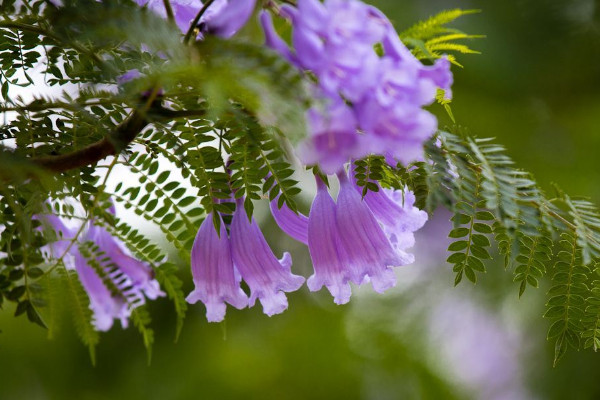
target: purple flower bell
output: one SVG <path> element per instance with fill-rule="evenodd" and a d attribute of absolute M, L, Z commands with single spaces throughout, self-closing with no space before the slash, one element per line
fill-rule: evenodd
<path fill-rule="evenodd" d="M 317 177 L 317 194 L 314 200 L 309 214 L 307 230 L 309 250 L 313 264 L 314 274 L 308 279 L 307 284 L 310 291 L 318 291 L 325 285 L 333 297 L 336 304 L 344 304 L 348 302 L 351 296 L 350 280 L 358 284 L 362 281 L 363 277 L 353 272 L 349 267 L 349 261 L 346 249 L 340 238 L 338 230 L 336 217 L 338 210 L 325 185 L 321 180 Z"/>
<path fill-rule="evenodd" d="M 80 250 L 76 244 L 69 246 L 76 234 L 75 230 L 67 227 L 59 217 L 52 215 L 46 215 L 37 218 L 54 230 L 59 239 L 49 244 L 53 257 L 67 256 L 74 259 L 74 268 L 90 300 L 90 308 L 93 312 L 93 323 L 97 330 L 106 331 L 112 327 L 113 319 L 119 319 L 123 327 L 127 327 L 128 321 L 132 309 L 144 304 L 147 298 L 153 300 L 166 294 L 160 290 L 158 282 L 154 279 L 153 272 L 149 265 L 132 257 L 123 243 L 113 236 L 104 228 L 91 221 L 87 229 L 78 241 L 82 243 L 89 242 L 93 244 L 97 250 L 93 255 L 95 263 L 90 263 Z M 67 261 L 65 266 L 69 269 L 73 268 Z M 110 211 L 114 214 L 114 206 L 110 206 Z"/>
<path fill-rule="evenodd" d="M 360 281 L 365 277 L 370 278 L 374 290 L 380 293 L 396 285 L 396 279 L 391 266 L 399 266 L 411 263 L 413 259 L 400 254 L 395 250 L 371 211 L 361 198 L 360 194 L 353 188 L 345 172 L 339 172 L 340 188 L 337 203 L 336 221 L 341 241 L 345 248 L 350 262 L 349 268 L 354 271 L 354 277 Z"/>
<path fill-rule="evenodd" d="M 294 291 L 300 288 L 304 282 L 304 278 L 291 273 L 291 266 L 292 262 L 290 254 L 286 252 L 281 260 L 277 260 L 254 219 L 250 221 L 243 206 L 243 199 L 238 199 L 236 209 L 232 221 L 230 231 L 232 257 L 235 266 L 250 289 L 249 305 L 254 306 L 256 299 L 260 299 L 265 314 L 271 316 L 282 312 L 289 306 L 284 292 Z"/>
<path fill-rule="evenodd" d="M 191 265 L 195 289 L 186 298 L 187 302 L 193 304 L 200 300 L 206 305 L 206 317 L 209 322 L 219 322 L 224 319 L 226 311 L 225 301 L 238 309 L 245 308 L 248 304 L 248 297 L 240 287 L 240 280 L 236 276 L 232 259 L 230 243 L 223 220 L 221 220 L 219 233 L 214 229 L 212 214 L 208 214 L 200 227 L 193 245 L 191 255 Z"/>
<path fill-rule="evenodd" d="M 415 200 L 415 194 L 407 189 L 401 190 L 385 189 L 378 184 L 378 192 L 368 190 L 363 199 L 377 220 L 382 226 L 385 233 L 396 251 L 401 254 L 405 260 L 412 262 L 413 256 L 404 252 L 408 249 L 413 246 L 415 241 L 414 232 L 423 227 L 428 218 L 427 213 L 414 206 Z M 354 172 L 352 167 L 351 172 L 351 180 L 354 187 L 357 192 L 362 194 L 362 187 L 357 186 L 354 176 Z"/>
<path fill-rule="evenodd" d="M 413 207 L 414 198 L 398 199 L 395 192 L 388 195 L 381 191 L 382 199 L 376 194 L 367 201 L 361 197 L 355 184 L 350 181 L 344 172 L 339 172 L 340 190 L 336 204 L 329 194 L 325 184 L 317 177 L 317 192 L 308 218 L 300 214 L 295 214 L 284 205 L 278 209 L 275 199 L 271 204 L 271 211 L 277 223 L 284 232 L 296 239 L 308 245 L 315 272 L 307 281 L 310 291 L 316 291 L 326 285 L 337 304 L 343 304 L 349 301 L 351 293 L 349 283 L 361 284 L 370 281 L 375 291 L 382 292 L 394 286 L 396 282 L 395 275 L 391 267 L 411 264 L 415 258 L 404 251 L 413 245 L 414 239 L 411 234 L 421 227 L 427 219 L 427 214 Z"/>
<path fill-rule="evenodd" d="M 114 318 L 119 319 L 123 328 L 128 327 L 128 319 L 131 314 L 131 310 L 123 296 L 111 292 L 103 280 L 91 266 L 89 266 L 87 259 L 77 252 L 75 256 L 75 267 L 80 281 L 90 300 L 90 308 L 93 313 L 93 323 L 96 329 L 100 331 L 108 331 L 112 327 Z"/>
<path fill-rule="evenodd" d="M 361 158 L 369 154 L 372 145 L 365 136 L 357 133 L 357 121 L 351 109 L 344 102 L 338 101 L 328 107 L 325 114 L 314 108 L 309 110 L 307 114 L 309 127 L 311 135 L 301 146 L 298 150 L 301 160 L 306 164 L 319 164 L 324 173 L 333 174 L 340 170 L 350 158 Z"/>

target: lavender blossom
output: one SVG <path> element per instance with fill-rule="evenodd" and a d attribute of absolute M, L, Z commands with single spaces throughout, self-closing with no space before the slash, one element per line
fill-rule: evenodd
<path fill-rule="evenodd" d="M 198 27 L 200 32 L 203 36 L 208 34 L 217 36 L 223 38 L 228 38 L 234 35 L 237 31 L 243 27 L 251 15 L 255 6 L 256 0 L 215 0 L 207 9 L 201 18 Z M 176 23 L 182 32 L 187 32 L 191 24 L 203 6 L 203 2 L 199 0 L 172 0 L 171 5 Z M 166 14 L 163 0 L 135 0 L 140 5 L 144 5 L 164 18 Z"/>
<path fill-rule="evenodd" d="M 352 111 L 347 105 L 340 101 L 329 106 L 324 113 L 314 108 L 308 111 L 307 116 L 311 134 L 298 150 L 301 160 L 306 164 L 319 164 L 325 174 L 331 174 L 340 170 L 349 158 L 361 158 L 369 154 L 372 145 L 366 136 L 357 134 L 357 121 Z"/>
<path fill-rule="evenodd" d="M 217 36 L 223 38 L 230 38 L 239 30 L 244 26 L 252 14 L 255 6 L 256 0 L 216 0 L 207 10 L 201 19 L 199 25 L 200 32 L 204 35 L 208 34 Z"/>
<path fill-rule="evenodd" d="M 90 308 L 93 312 L 93 323 L 97 330 L 106 331 L 112 327 L 113 319 L 119 319 L 124 329 L 128 324 L 128 319 L 132 309 L 144 304 L 147 298 L 153 300 L 166 294 L 160 290 L 158 282 L 154 279 L 152 270 L 150 266 L 132 257 L 123 243 L 114 237 L 104 228 L 91 221 L 81 238 L 76 240 L 81 244 L 71 244 L 75 239 L 76 231 L 67 227 L 61 219 L 53 214 L 35 217 L 54 231 L 58 239 L 48 244 L 53 257 L 67 257 L 65 264 L 67 269 L 74 268 L 90 300 Z M 84 243 L 90 243 L 94 245 L 93 260 L 88 260 L 79 247 Z M 74 260 L 73 266 L 67 261 L 70 257 Z M 114 214 L 114 206 L 110 206 L 110 211 Z"/>
<path fill-rule="evenodd" d="M 140 305 L 145 303 L 144 296 L 152 300 L 165 295 L 160 289 L 158 282 L 154 278 L 154 273 L 151 267 L 147 264 L 132 257 L 122 242 L 113 236 L 104 228 L 92 223 L 84 237 L 84 241 L 89 241 L 95 244 L 105 257 L 109 259 L 113 270 L 109 276 L 113 281 L 118 283 L 118 287 L 123 290 L 123 294 L 127 296 L 131 295 Z M 123 281 L 123 285 L 119 284 Z"/>
<path fill-rule="evenodd" d="M 280 209 L 278 206 L 278 197 L 269 203 L 272 216 L 280 228 L 289 236 L 302 243 L 308 245 L 308 218 L 304 215 L 299 213 L 295 213 L 286 206 L 285 202 Z"/>
<path fill-rule="evenodd" d="M 335 304 L 344 304 L 349 301 L 351 294 L 350 280 L 359 283 L 363 280 L 361 274 L 353 274 L 348 267 L 348 255 L 339 237 L 336 220 L 336 205 L 329 194 L 326 185 L 317 177 L 317 194 L 311 207 L 308 222 L 308 245 L 315 273 L 308 279 L 307 284 L 310 291 L 318 291 L 325 285 L 334 298 Z"/>
<path fill-rule="evenodd" d="M 380 293 L 396 285 L 396 278 L 391 266 L 407 265 L 415 260 L 404 253 L 400 253 L 395 250 L 368 206 L 363 202 L 360 195 L 352 186 L 345 173 L 340 172 L 338 176 L 340 183 L 340 191 L 338 197 L 336 219 L 341 241 L 345 248 L 350 262 L 350 267 L 354 272 L 356 278 L 368 277 L 372 283 L 374 290 Z"/>
<path fill-rule="evenodd" d="M 427 213 L 414 206 L 415 200 L 415 194 L 407 189 L 403 190 L 384 189 L 377 182 L 376 184 L 379 189 L 377 192 L 370 190 L 364 195 L 363 200 L 367 205 L 379 223 L 381 224 L 384 231 L 396 251 L 403 255 L 406 260 L 412 260 L 412 255 L 404 252 L 415 244 L 414 232 L 423 227 L 428 218 Z M 357 185 L 354 178 L 353 169 L 351 167 L 351 180 L 355 189 L 358 193 L 362 193 L 362 188 Z"/>
<path fill-rule="evenodd" d="M 117 78 L 117 84 L 122 85 L 140 77 L 141 77 L 141 72 L 137 69 L 131 69 L 126 72 L 118 77 Z"/>
<path fill-rule="evenodd" d="M 377 292 L 383 292 L 396 284 L 395 275 L 391 267 L 405 265 L 414 262 L 414 257 L 405 251 L 414 244 L 413 232 L 419 229 L 427 219 L 427 214 L 413 206 L 414 200 L 408 191 L 404 199 L 398 197 L 401 193 L 390 192 L 370 197 L 368 202 L 362 200 L 355 184 L 350 182 L 347 176 L 342 172 L 338 174 L 340 182 L 340 189 L 337 205 L 328 192 L 326 185 L 317 177 L 317 194 L 313 202 L 308 219 L 301 214 L 294 213 L 285 206 L 279 209 L 275 201 L 271 203 L 271 210 L 274 218 L 282 230 L 294 238 L 308 245 L 315 273 L 306 281 L 311 291 L 317 291 L 326 285 L 337 304 L 348 303 L 351 294 L 350 281 L 358 285 L 370 281 Z"/>
<path fill-rule="evenodd" d="M 90 308 L 93 313 L 93 323 L 96 329 L 100 331 L 108 331 L 112 327 L 114 318 L 119 319 L 123 328 L 128 327 L 128 319 L 131 314 L 131 310 L 125 298 L 118 294 L 113 294 L 106 285 L 104 281 L 88 263 L 87 259 L 77 252 L 75 256 L 75 267 L 80 281 L 90 300 Z"/>
<path fill-rule="evenodd" d="M 248 305 L 248 297 L 240 287 L 240 281 L 235 276 L 229 239 L 223 222 L 221 219 L 219 234 L 214 227 L 212 214 L 208 214 L 200 227 L 192 248 L 191 263 L 193 278 L 195 285 L 194 291 L 189 294 L 186 299 L 190 303 L 203 302 L 206 307 L 206 317 L 209 322 L 219 322 L 224 319 L 226 311 L 225 301 L 240 310 Z"/>
<path fill-rule="evenodd" d="M 62 256 L 68 257 L 67 252 L 72 240 L 75 236 L 77 230 L 67 227 L 60 217 L 52 214 L 46 214 L 44 215 L 38 215 L 34 216 L 34 219 L 38 220 L 42 223 L 41 230 L 46 229 L 53 232 L 56 240 L 51 241 L 46 245 L 44 250 L 47 250 L 53 258 L 58 258 Z M 67 269 L 73 269 L 74 267 L 70 262 L 66 262 L 65 265 Z M 75 246 L 71 246 L 72 249 Z"/>
<path fill-rule="evenodd" d="M 304 281 L 303 277 L 292 274 L 290 269 L 292 262 L 290 254 L 286 252 L 281 260 L 277 260 L 254 219 L 250 221 L 243 207 L 243 199 L 238 199 L 230 230 L 231 244 L 231 250 L 235 266 L 250 289 L 251 293 L 248 305 L 253 306 L 258 298 L 266 315 L 271 316 L 282 312 L 289 306 L 284 292 L 294 291 L 300 288 Z"/>
<path fill-rule="evenodd" d="M 260 15 L 267 46 L 275 50 L 302 71 L 309 71 L 317 78 L 318 94 L 328 106 L 325 112 L 308 111 L 310 135 L 297 151 L 305 164 L 318 164 L 326 174 L 337 173 L 352 157 L 359 158 L 369 154 L 381 154 L 407 163 L 422 159 L 424 142 L 433 135 L 437 127 L 436 117 L 421 108 L 434 102 L 437 89 L 443 89 L 447 97 L 451 96 L 452 76 L 448 59 L 442 58 L 432 66 L 426 66 L 416 59 L 401 41 L 389 20 L 377 9 L 357 0 L 326 0 L 323 4 L 317 0 L 299 0 L 297 8 L 287 5 L 281 7 L 280 15 L 291 20 L 293 27 L 292 38 L 293 52 L 275 32 L 271 19 L 266 14 Z M 385 54 L 381 57 L 376 54 L 373 47 L 381 42 Z"/>

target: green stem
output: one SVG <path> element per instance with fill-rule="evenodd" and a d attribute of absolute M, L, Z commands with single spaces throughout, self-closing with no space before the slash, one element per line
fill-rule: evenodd
<path fill-rule="evenodd" d="M 198 13 L 191 24 L 184 38 L 184 44 L 188 44 L 191 39 L 198 24 L 202 16 L 212 4 L 215 0 L 208 0 L 203 6 Z"/>

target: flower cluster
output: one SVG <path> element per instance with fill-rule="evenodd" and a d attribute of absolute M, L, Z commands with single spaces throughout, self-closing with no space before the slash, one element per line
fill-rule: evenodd
<path fill-rule="evenodd" d="M 324 172 L 330 174 L 338 172 L 346 162 L 372 154 L 382 154 L 403 162 L 411 162 L 421 158 L 423 144 L 435 131 L 438 125 L 435 117 L 421 108 L 434 102 L 438 89 L 444 89 L 449 96 L 452 79 L 449 60 L 441 58 L 433 66 L 426 66 L 416 59 L 403 44 L 393 26 L 379 10 L 356 0 L 326 0 L 324 4 L 317 0 L 299 0 L 297 7 L 281 6 L 280 14 L 290 20 L 293 26 L 292 49 L 275 33 L 270 13 L 264 12 L 260 16 L 268 46 L 277 51 L 302 71 L 309 72 L 318 79 L 317 96 L 324 100 L 324 107 L 315 107 L 307 112 L 311 136 L 299 150 L 301 159 L 307 164 L 318 164 Z M 373 48 L 380 44 L 384 53 L 381 57 Z"/>
<path fill-rule="evenodd" d="M 199 230 L 193 245 L 191 261 L 195 290 L 187 296 L 187 302 L 194 303 L 200 300 L 205 304 L 207 311 L 206 315 L 209 322 L 217 322 L 223 320 L 226 310 L 225 301 L 238 309 L 254 305 L 257 298 L 261 302 L 264 312 L 269 316 L 280 313 L 287 309 L 288 303 L 284 293 L 298 290 L 304 282 L 304 278 L 291 273 L 292 258 L 287 251 L 280 260 L 275 257 L 254 219 L 249 219 L 243 207 L 243 199 L 239 199 L 233 218 L 229 227 L 229 236 L 221 217 L 217 215 L 221 229 L 218 233 L 213 226 L 213 214 L 207 216 Z M 244 279 L 250 290 L 250 298 L 240 289 L 240 279 Z"/>
<path fill-rule="evenodd" d="M 310 291 L 318 291 L 325 285 L 337 304 L 348 303 L 352 285 L 371 283 L 374 291 L 383 292 L 397 284 L 393 267 L 410 264 L 415 258 L 406 251 L 414 244 L 414 232 L 424 225 L 428 215 L 414 206 L 415 197 L 409 190 L 386 190 L 373 181 L 379 190 L 363 194 L 355 179 L 352 163 L 347 173 L 344 166 L 350 161 L 374 153 L 405 162 L 420 158 L 423 143 L 436 129 L 436 118 L 421 108 L 434 100 L 438 88 L 448 91 L 452 82 L 448 61 L 443 58 L 431 66 L 423 66 L 403 45 L 391 24 L 380 11 L 357 0 L 299 0 L 297 8 L 283 5 L 279 12 L 293 23 L 293 50 L 275 33 L 270 14 L 263 12 L 261 18 L 268 46 L 276 50 L 299 69 L 316 77 L 315 93 L 323 107 L 314 107 L 307 111 L 311 137 L 298 149 L 304 164 L 318 164 L 324 173 L 337 175 L 341 188 L 335 201 L 330 194 L 326 183 L 317 175 L 317 193 L 308 216 L 295 213 L 285 206 L 278 208 L 278 198 L 271 202 L 272 215 L 283 231 L 308 246 L 315 273 L 306 281 Z M 215 211 L 207 215 L 198 232 L 192 247 L 191 266 L 195 289 L 186 297 L 189 303 L 204 302 L 208 322 L 223 321 L 227 303 L 240 310 L 260 300 L 265 314 L 272 316 L 288 309 L 286 293 L 299 290 L 306 278 L 291 273 L 292 258 L 287 252 L 279 261 L 269 246 L 255 220 L 246 215 L 243 197 L 236 199 L 236 210 L 230 221 Z M 57 216 L 44 219 L 57 234 L 57 240 L 50 245 L 53 252 L 72 255 L 74 267 L 89 295 L 97 329 L 108 330 L 116 317 L 125 325 L 132 308 L 163 295 L 148 266 L 127 254 L 124 246 L 107 231 L 92 221 L 82 240 L 96 245 L 100 253 L 84 254 L 84 246 L 72 246 L 75 235 Z M 243 26 L 254 8 L 255 0 L 216 0 L 205 11 L 197 27 L 201 39 L 207 34 L 228 38 Z M 176 22 L 183 32 L 187 31 L 203 5 L 197 0 L 171 1 Z M 157 0 L 137 0 L 141 4 L 165 16 L 164 2 Z M 140 72 L 134 70 L 121 77 L 124 81 L 137 78 Z M 373 48 L 379 43 L 385 53 L 379 56 Z M 249 290 L 248 294 L 241 288 L 242 279 Z"/>
<path fill-rule="evenodd" d="M 315 273 L 306 281 L 310 291 L 318 291 L 325 285 L 338 305 L 347 303 L 351 296 L 351 283 L 358 285 L 370 282 L 375 291 L 382 292 L 397 284 L 392 267 L 413 263 L 414 257 L 405 251 L 414 245 L 414 232 L 423 226 L 428 215 L 414 206 L 415 196 L 409 191 L 396 191 L 380 188 L 361 197 L 362 189 L 355 182 L 352 165 L 348 175 L 343 167 L 349 160 L 376 153 L 406 162 L 420 158 L 424 141 L 434 133 L 437 123 L 435 118 L 421 107 L 434 101 L 438 88 L 449 90 L 452 80 L 447 59 L 442 59 L 432 66 L 423 66 L 403 45 L 391 24 L 380 11 L 357 0 L 299 0 L 297 8 L 286 5 L 279 12 L 293 23 L 292 49 L 276 34 L 270 13 L 263 12 L 260 17 L 268 46 L 276 50 L 295 66 L 317 78 L 314 94 L 323 101 L 324 108 L 312 107 L 307 114 L 311 137 L 298 150 L 304 164 L 317 164 L 325 174 L 337 174 L 341 189 L 335 202 L 325 183 L 317 176 L 317 193 L 308 216 L 294 213 L 285 206 L 278 207 L 278 198 L 271 202 L 272 215 L 283 231 L 308 246 Z M 207 217 L 198 233 L 192 255 L 192 269 L 197 289 L 187 298 L 192 302 L 199 300 L 206 304 L 208 321 L 219 321 L 225 317 L 225 301 L 238 309 L 246 305 L 246 295 L 241 291 L 239 282 L 242 277 L 251 289 L 250 306 L 258 296 L 267 315 L 279 313 L 288 308 L 284 292 L 296 290 L 302 285 L 303 278 L 291 275 L 289 255 L 277 262 L 254 220 L 249 222 L 244 210 L 242 200 L 238 200 L 228 235 L 222 223 L 219 235 L 212 227 L 212 216 Z M 386 54 L 379 56 L 374 50 L 375 44 L 381 44 Z"/>
<path fill-rule="evenodd" d="M 92 221 L 79 239 L 77 231 L 66 226 L 62 219 L 54 215 L 44 215 L 37 217 L 46 227 L 55 233 L 56 240 L 48 244 L 48 251 L 52 253 L 53 258 L 63 258 L 66 268 L 77 272 L 79 279 L 88 295 L 90 300 L 90 308 L 93 312 L 93 323 L 97 330 L 106 331 L 112 327 L 114 319 L 119 319 L 123 327 L 127 327 L 130 314 L 133 309 L 144 304 L 147 298 L 152 300 L 165 295 L 160 289 L 158 282 L 153 277 L 153 272 L 149 265 L 131 256 L 124 244 L 105 229 Z M 85 253 L 85 245 L 90 242 L 95 248 L 91 255 Z M 110 208 L 113 213 L 115 208 Z"/>

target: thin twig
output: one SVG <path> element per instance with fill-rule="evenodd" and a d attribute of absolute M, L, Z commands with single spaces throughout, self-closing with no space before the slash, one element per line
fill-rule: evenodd
<path fill-rule="evenodd" d="M 184 44 L 188 44 L 202 16 L 206 11 L 212 4 L 215 0 L 208 0 L 203 6 L 198 13 L 191 24 L 184 38 Z"/>

